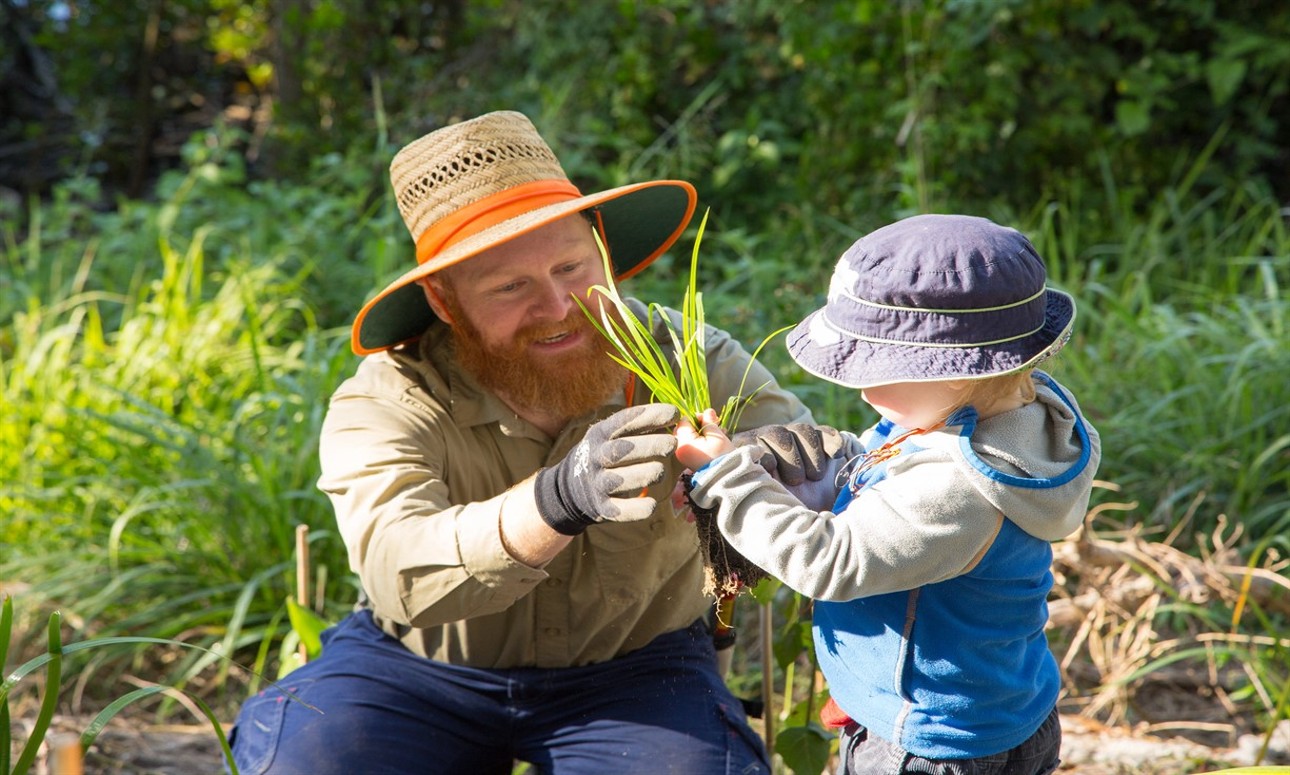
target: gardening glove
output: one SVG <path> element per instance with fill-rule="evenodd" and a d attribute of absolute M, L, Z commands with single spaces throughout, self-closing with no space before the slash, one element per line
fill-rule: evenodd
<path fill-rule="evenodd" d="M 560 463 L 540 471 L 534 480 L 537 510 L 545 522 L 558 532 L 570 536 L 580 534 L 590 525 L 604 521 L 638 521 L 648 518 L 654 511 L 656 499 L 642 492 L 663 480 L 668 462 L 677 447 L 672 431 L 679 419 L 679 411 L 669 404 L 649 404 L 621 410 L 591 426 L 584 437 Z"/>
<path fill-rule="evenodd" d="M 800 485 L 806 481 L 820 481 L 831 469 L 829 464 L 842 450 L 845 441 L 835 428 L 804 423 L 794 423 L 787 425 L 771 425 L 735 434 L 731 439 L 737 448 L 752 445 L 760 447 L 762 451 L 759 461 L 768 472 L 790 487 Z"/>

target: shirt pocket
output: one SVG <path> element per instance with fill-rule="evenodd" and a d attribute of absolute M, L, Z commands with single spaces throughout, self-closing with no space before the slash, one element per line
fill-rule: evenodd
<path fill-rule="evenodd" d="M 666 515 L 658 511 L 648 519 L 634 522 L 604 522 L 589 527 L 586 532 L 587 539 L 596 550 L 611 553 L 627 552 L 650 544 L 667 533 L 665 519 L 673 519 L 668 508 Z"/>
<path fill-rule="evenodd" d="M 676 569 L 690 561 L 698 550 L 698 539 L 693 525 L 684 519 L 675 516 L 669 506 L 665 506 L 649 519 L 631 523 L 607 523 L 590 527 L 585 534 L 593 552 L 596 571 L 606 589 L 638 589 L 652 586 L 656 580 L 670 578 Z"/>

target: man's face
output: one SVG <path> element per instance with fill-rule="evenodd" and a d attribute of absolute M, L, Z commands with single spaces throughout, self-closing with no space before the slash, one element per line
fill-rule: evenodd
<path fill-rule="evenodd" d="M 589 300 L 587 289 L 606 280 L 600 253 L 589 225 L 576 214 L 540 228 L 439 272 L 427 281 L 435 293 L 426 294 L 438 313 L 451 323 L 459 357 L 464 367 L 484 385 L 511 403 L 568 419 L 596 408 L 624 385 L 625 373 L 604 354 L 608 347 L 574 300 L 575 295 L 596 310 L 596 294 Z"/>

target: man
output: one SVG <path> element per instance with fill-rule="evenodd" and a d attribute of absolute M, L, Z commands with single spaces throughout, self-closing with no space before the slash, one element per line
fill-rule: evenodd
<path fill-rule="evenodd" d="M 524 115 L 502 111 L 440 129 L 403 148 L 392 161 L 391 177 L 400 210 L 417 247 L 418 264 L 365 305 L 353 325 L 353 349 L 367 358 L 334 395 L 321 433 L 322 488 L 332 500 L 351 563 L 366 593 L 357 610 L 326 635 L 322 655 L 281 682 L 301 703 L 272 688 L 245 703 L 231 737 L 239 768 L 248 773 L 509 773 L 517 760 L 551 773 L 770 773 L 765 751 L 718 672 L 703 618 L 712 603 L 702 595 L 702 561 L 693 525 L 674 514 L 669 495 L 681 469 L 673 458 L 676 409 L 654 402 L 613 360 L 574 299 L 595 303 L 587 289 L 606 280 L 596 233 L 603 239 L 619 279 L 642 269 L 680 237 L 694 210 L 696 195 L 689 183 L 657 180 L 584 196 L 568 180 L 551 150 Z M 771 382 L 742 414 L 745 427 L 779 424 L 779 458 L 799 470 L 822 453 L 818 433 L 795 437 L 781 426 L 811 419 L 802 403 Z M 737 342 L 716 329 L 709 331 L 707 361 L 715 404 L 740 389 L 750 358 Z M 754 363 L 747 385 L 772 380 L 766 369 Z"/>

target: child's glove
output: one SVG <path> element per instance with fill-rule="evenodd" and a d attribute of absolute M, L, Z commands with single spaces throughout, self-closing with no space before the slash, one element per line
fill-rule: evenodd
<path fill-rule="evenodd" d="M 830 471 L 829 463 L 843 449 L 844 439 L 835 428 L 802 423 L 785 425 L 771 425 L 735 434 L 732 440 L 737 447 L 756 445 L 762 448 L 760 464 L 787 486 L 801 485 L 804 481 L 818 481 Z"/>
<path fill-rule="evenodd" d="M 679 421 L 679 410 L 668 404 L 650 404 L 624 409 L 591 426 L 584 437 L 560 463 L 540 471 L 535 480 L 536 503 L 540 515 L 547 524 L 564 535 L 577 535 L 593 524 L 603 521 L 636 521 L 648 518 L 655 508 L 656 499 L 642 492 L 663 480 L 668 460 L 677 446 L 671 429 Z"/>

